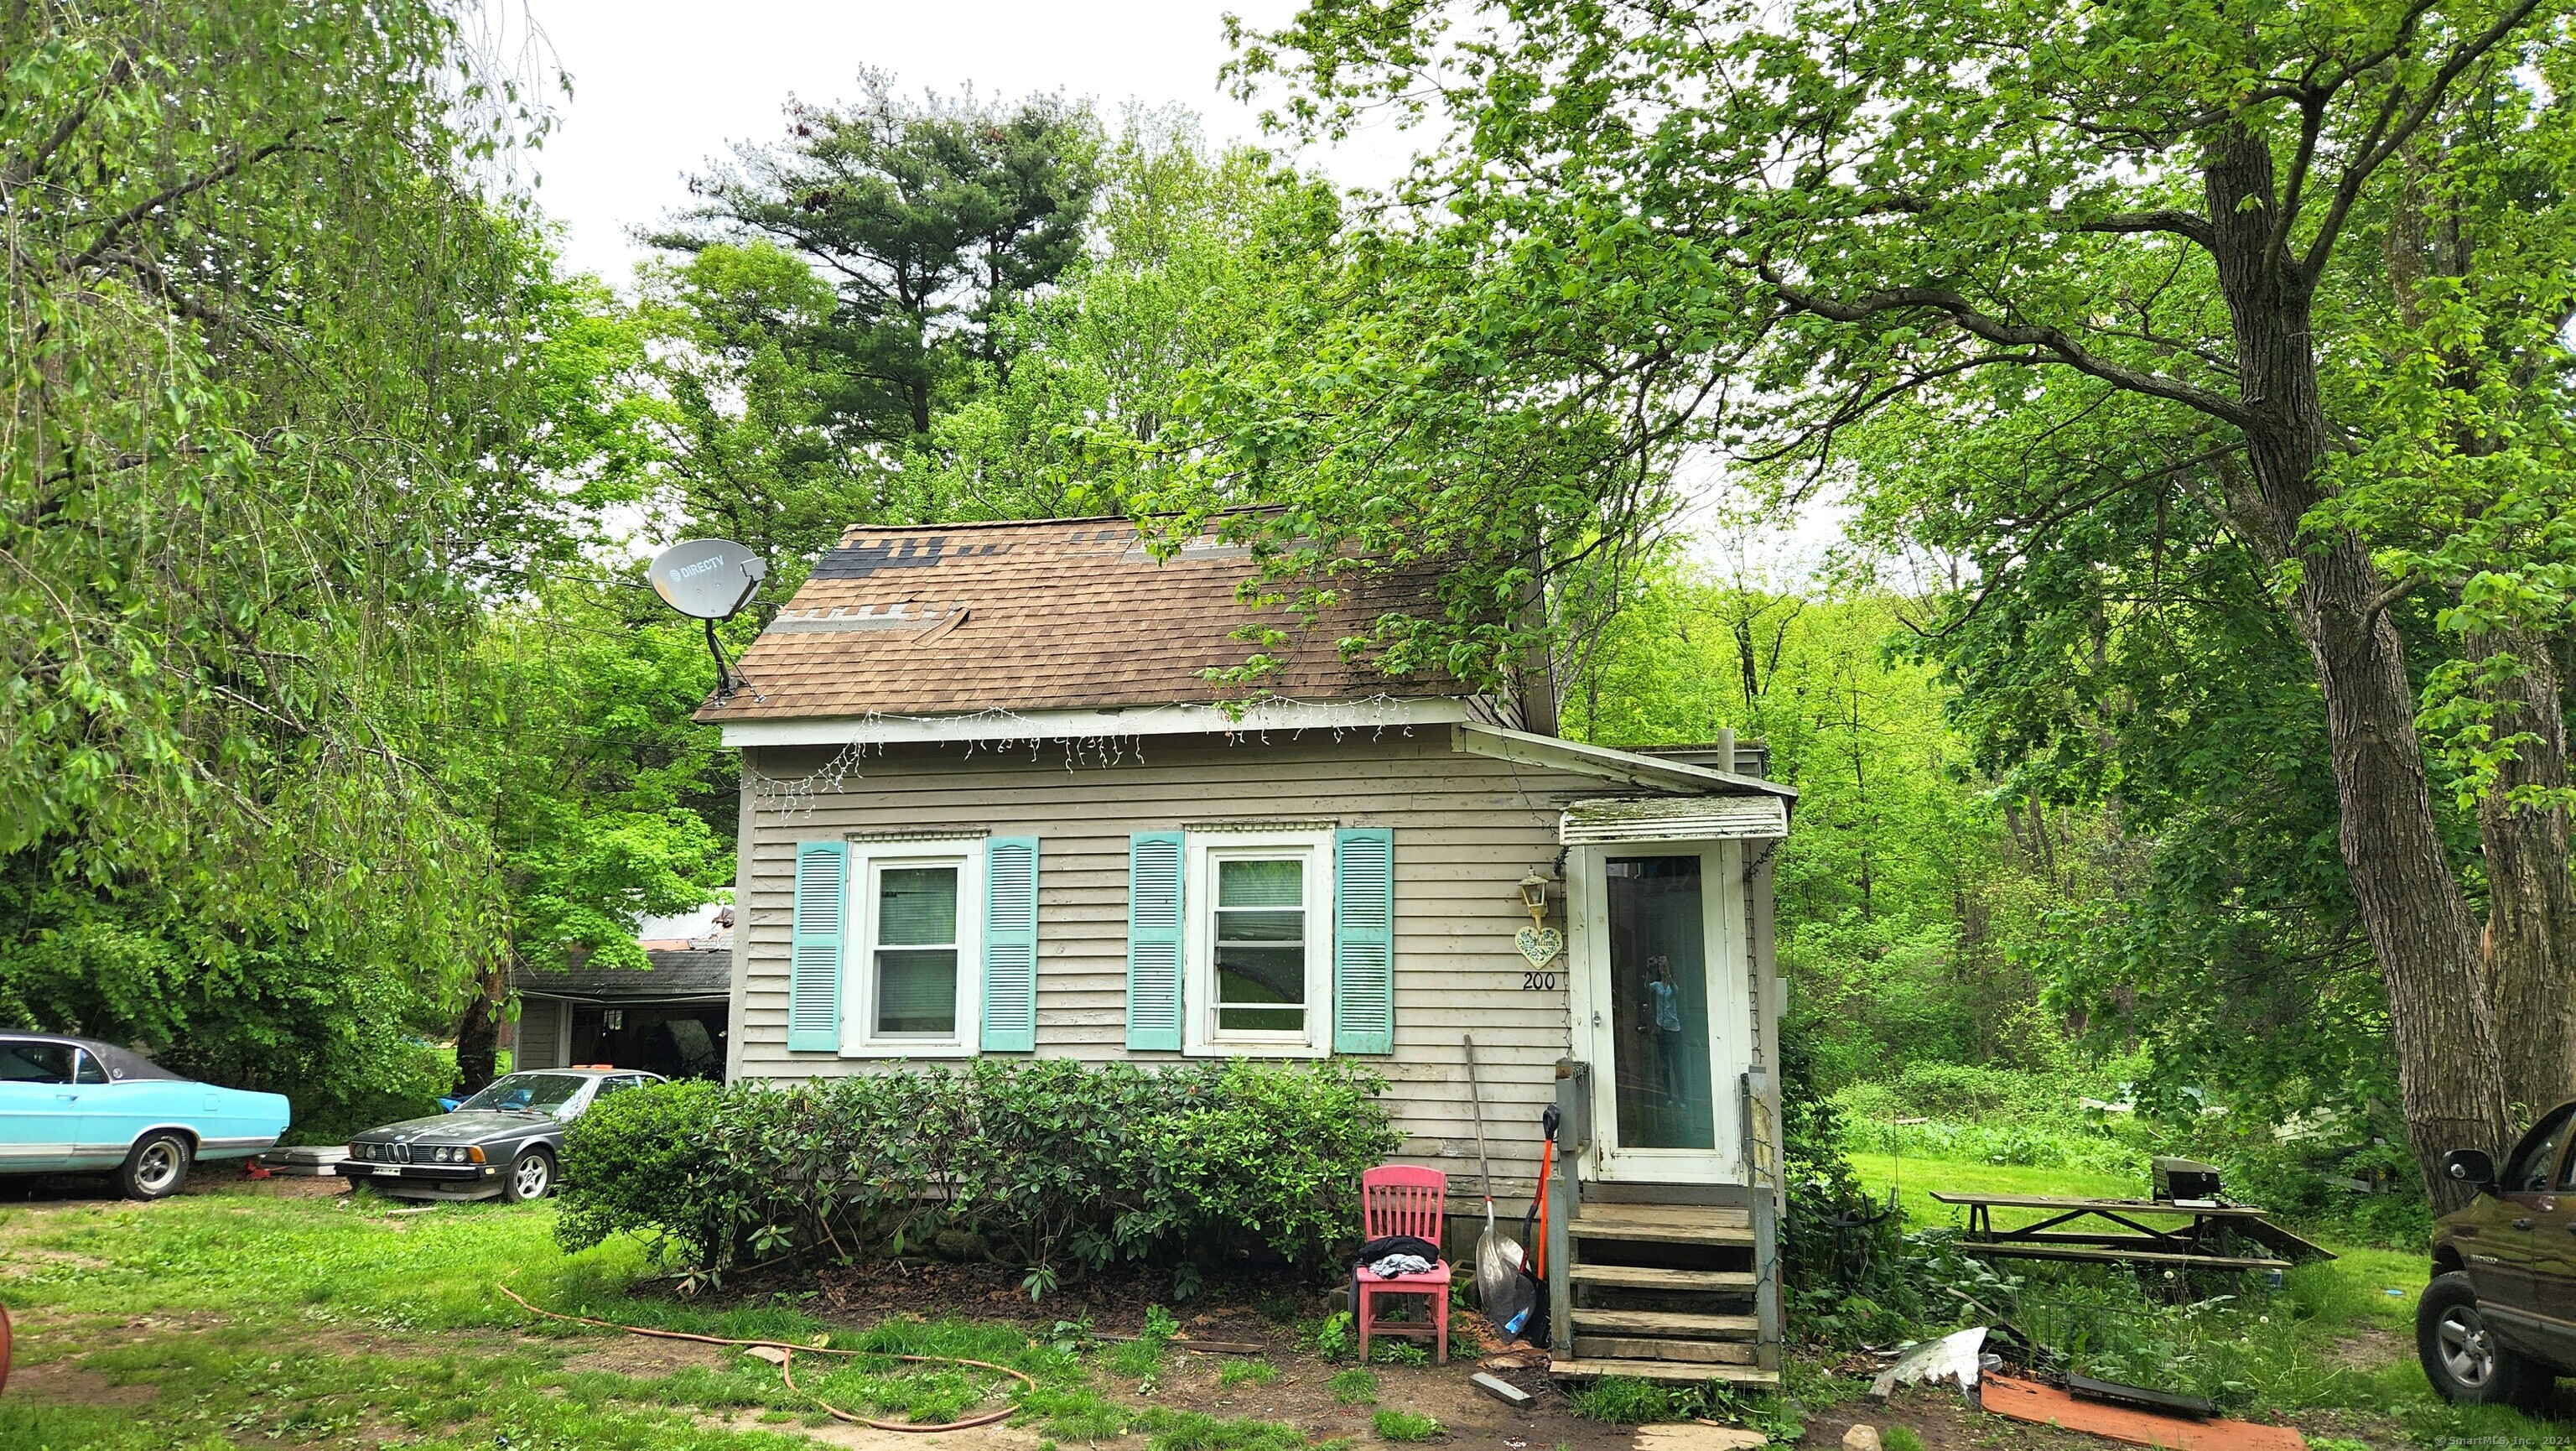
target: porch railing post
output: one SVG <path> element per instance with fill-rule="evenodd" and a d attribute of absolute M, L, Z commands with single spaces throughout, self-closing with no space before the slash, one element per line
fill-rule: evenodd
<path fill-rule="evenodd" d="M 1779 1270 L 1778 1219 L 1783 1175 L 1778 1128 L 1771 1114 L 1765 1068 L 1756 1065 L 1742 1075 L 1743 1152 L 1754 1242 L 1755 1301 L 1757 1325 L 1756 1367 L 1775 1371 L 1780 1368 L 1782 1340 Z"/>

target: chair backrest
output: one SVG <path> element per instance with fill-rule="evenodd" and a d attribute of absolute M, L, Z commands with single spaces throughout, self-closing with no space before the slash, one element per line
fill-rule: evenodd
<path fill-rule="evenodd" d="M 1441 1244 L 1446 1174 L 1433 1168 L 1405 1165 L 1384 1165 L 1367 1170 L 1360 1176 L 1364 1238 L 1371 1239 L 1408 1234 Z"/>

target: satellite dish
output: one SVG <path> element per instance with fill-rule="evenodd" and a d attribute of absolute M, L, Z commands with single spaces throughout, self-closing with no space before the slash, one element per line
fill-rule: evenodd
<path fill-rule="evenodd" d="M 733 617 L 747 604 L 766 574 L 766 561 L 745 546 L 725 539 L 685 541 L 660 553 L 648 568 L 648 578 L 657 595 L 680 614 L 703 621 L 708 647 L 719 669 L 715 700 L 727 701 L 737 685 L 751 686 L 727 660 L 715 632 L 715 622 Z"/>
<path fill-rule="evenodd" d="M 747 603 L 766 574 L 766 562 L 747 547 L 725 539 L 686 541 L 661 552 L 648 568 L 648 579 L 659 596 L 682 615 L 709 621 L 728 619 Z"/>

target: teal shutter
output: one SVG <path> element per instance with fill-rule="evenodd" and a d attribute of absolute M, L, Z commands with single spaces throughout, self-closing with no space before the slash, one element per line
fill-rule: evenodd
<path fill-rule="evenodd" d="M 1034 1052 L 1035 1045 L 1036 956 L 1039 841 L 1034 838 L 994 838 L 987 842 L 984 938 L 984 990 L 980 1041 L 983 1052 Z"/>
<path fill-rule="evenodd" d="M 1132 1050 L 1180 1051 L 1182 1044 L 1183 975 L 1183 836 L 1176 831 L 1131 835 L 1128 990 L 1126 1046 Z"/>
<path fill-rule="evenodd" d="M 1357 828 L 1336 831 L 1333 1052 L 1353 1054 L 1390 1054 L 1393 1050 L 1392 937 L 1392 830 L 1387 828 Z"/>
<path fill-rule="evenodd" d="M 840 1045 L 840 996 L 843 971 L 847 892 L 847 845 L 841 842 L 802 842 L 797 847 L 791 950 L 787 1045 L 790 1051 L 836 1052 Z"/>

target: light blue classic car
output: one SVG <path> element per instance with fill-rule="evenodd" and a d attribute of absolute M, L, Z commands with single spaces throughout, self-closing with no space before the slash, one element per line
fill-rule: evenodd
<path fill-rule="evenodd" d="M 289 1125 L 289 1100 L 278 1094 L 231 1089 L 188 1080 L 125 1048 L 66 1036 L 0 1032 L 0 1173 L 113 1170 L 120 1191 L 132 1199 L 157 1199 L 178 1190 L 194 1159 L 243 1158 L 273 1146 Z"/>

